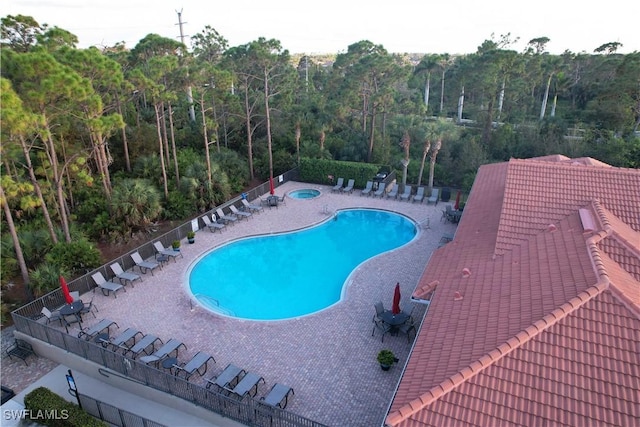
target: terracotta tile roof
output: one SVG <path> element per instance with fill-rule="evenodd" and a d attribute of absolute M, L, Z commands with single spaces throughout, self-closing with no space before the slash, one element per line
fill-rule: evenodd
<path fill-rule="evenodd" d="M 626 425 L 640 421 L 640 298 L 640 171 L 614 168 L 591 159 L 570 159 L 560 156 L 481 166 L 454 239 L 433 254 L 413 297 L 418 297 L 438 285 L 385 422 L 391 426 L 456 425 L 529 425 L 552 424 L 579 425 Z"/>

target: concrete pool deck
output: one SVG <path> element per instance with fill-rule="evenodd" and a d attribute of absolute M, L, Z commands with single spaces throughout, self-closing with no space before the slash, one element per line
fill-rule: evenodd
<path fill-rule="evenodd" d="M 277 188 L 276 193 L 281 196 L 296 189 L 319 189 L 322 195 L 312 199 L 286 199 L 286 204 L 275 208 L 264 207 L 263 212 L 229 226 L 221 232 L 211 233 L 206 229 L 198 231 L 194 244 L 183 243 L 181 249 L 183 257 L 165 264 L 162 271 L 156 270 L 154 277 L 149 273 L 115 298 L 95 292 L 94 303 L 98 308 L 97 319 L 85 316 L 85 324 L 90 325 L 105 317 L 118 323 L 121 331 L 129 327 L 158 336 L 164 341 L 174 338 L 186 344 L 187 350 L 180 350 L 179 361 L 186 362 L 198 351 L 209 353 L 217 359 L 202 379 L 197 374 L 191 377 L 192 382 L 204 384 L 206 378 L 219 374 L 226 365 L 232 363 L 265 378 L 266 384 L 260 384 L 258 397 L 263 395 L 277 382 L 293 387 L 295 394 L 286 409 L 330 426 L 380 426 L 393 395 L 411 347 L 405 335 L 387 336 L 382 343 L 379 332 L 372 338 L 374 303 L 381 301 L 390 309 L 396 281 L 401 285 L 403 305 L 414 305 L 413 315 L 416 321 L 422 321 L 425 305 L 409 303 L 409 299 L 433 250 L 437 248 L 441 237 L 455 232 L 455 225 L 440 220 L 445 204 L 430 205 L 360 196 L 359 189 L 350 194 L 331 193 L 331 186 L 289 182 Z M 199 306 L 194 307 L 185 291 L 189 266 L 199 257 L 213 248 L 230 241 L 247 236 L 273 233 L 306 227 L 324 220 L 338 209 L 355 207 L 378 208 L 401 213 L 422 224 L 417 237 L 407 245 L 364 262 L 350 275 L 342 302 L 315 314 L 290 320 L 263 322 L 234 319 L 214 314 Z M 400 360 L 389 372 L 382 371 L 376 360 L 377 352 L 385 347 L 391 349 Z M 264 280 L 276 280 L 287 271 L 275 271 L 265 275 Z M 86 294 L 82 297 L 86 302 L 94 294 Z M 424 227 L 428 218 L 430 227 Z M 79 331 L 69 329 L 73 335 Z"/>

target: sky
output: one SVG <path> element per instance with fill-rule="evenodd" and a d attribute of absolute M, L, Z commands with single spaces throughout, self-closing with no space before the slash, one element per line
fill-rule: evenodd
<path fill-rule="evenodd" d="M 441 53 L 458 54 L 473 53 L 486 40 L 497 40 L 508 33 L 515 42 L 510 48 L 521 52 L 530 40 L 541 37 L 548 37 L 547 52 L 559 54 L 565 51 L 593 53 L 594 49 L 606 43 L 617 42 L 623 45 L 617 53 L 640 51 L 640 1 L 610 0 L 603 2 L 580 2 L 561 0 L 540 0 L 524 2 L 516 0 L 466 0 L 448 1 L 410 0 L 333 0 L 311 1 L 277 0 L 230 0 L 225 1 L 189 0 L 108 0 L 99 2 L 88 0 L 1 0 L 0 16 L 21 14 L 33 17 L 41 25 L 57 26 L 76 35 L 79 40 L 78 48 L 111 46 L 122 41 L 131 49 L 148 34 L 153 33 L 169 38 L 180 39 L 178 11 L 182 19 L 185 42 L 191 48 L 190 37 L 200 32 L 209 24 L 229 42 L 230 47 L 242 45 L 262 37 L 279 40 L 283 48 L 294 54 L 345 53 L 349 45 L 365 40 L 381 45 L 391 53 Z"/>

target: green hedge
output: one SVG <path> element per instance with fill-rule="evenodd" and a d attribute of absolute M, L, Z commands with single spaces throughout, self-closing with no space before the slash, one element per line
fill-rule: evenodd
<path fill-rule="evenodd" d="M 364 188 L 367 181 L 371 180 L 376 174 L 380 168 L 380 165 L 367 163 L 340 161 L 321 159 L 302 158 L 300 162 L 300 181 L 328 185 L 335 184 L 340 176 L 344 179 L 344 185 L 346 185 L 349 179 L 355 179 L 355 188 Z M 329 176 L 333 176 L 333 180 L 329 180 Z"/>
<path fill-rule="evenodd" d="M 27 394 L 24 398 L 25 407 L 28 411 L 27 416 L 32 420 L 42 425 L 58 427 L 106 427 L 107 424 L 93 417 L 76 405 L 67 401 L 63 398 L 45 387 L 39 387 Z"/>

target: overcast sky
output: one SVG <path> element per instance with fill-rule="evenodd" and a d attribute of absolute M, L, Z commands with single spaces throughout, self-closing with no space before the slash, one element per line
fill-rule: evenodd
<path fill-rule="evenodd" d="M 21 14 L 31 16 L 37 21 L 68 30 L 79 38 L 79 48 L 109 46 L 123 40 L 130 49 L 149 33 L 179 39 L 178 12 L 181 12 L 185 40 L 190 47 L 190 36 L 202 31 L 207 24 L 213 27 L 234 47 L 263 37 L 276 39 L 292 53 L 333 53 L 346 52 L 349 45 L 365 39 L 384 46 L 389 52 L 435 53 L 473 53 L 483 41 L 510 33 L 513 39 L 519 38 L 513 49 L 522 51 L 530 39 L 548 37 L 547 51 L 558 55 L 566 50 L 591 53 L 602 44 L 616 41 L 623 45 L 619 53 L 640 52 L 640 1 L 612 0 L 597 3 L 566 0 L 541 0 L 524 2 L 516 0 L 465 0 L 432 2 L 427 0 L 327 0 L 315 1 L 269 0 L 256 1 L 242 0 L 213 1 L 201 0 L 107 0 L 99 2 L 88 0 L 2 0 L 0 7 L 1 16 Z"/>

